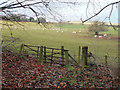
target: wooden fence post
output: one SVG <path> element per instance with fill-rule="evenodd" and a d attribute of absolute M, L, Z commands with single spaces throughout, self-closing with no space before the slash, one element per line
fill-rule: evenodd
<path fill-rule="evenodd" d="M 78 55 L 78 64 L 80 64 L 80 60 L 81 50 L 81 46 L 79 46 Z"/>
<path fill-rule="evenodd" d="M 66 65 L 69 65 L 69 61 L 68 50 L 64 50 L 65 52 L 65 61 Z"/>
<path fill-rule="evenodd" d="M 118 81 L 120 81 L 120 56 L 119 58 L 120 54 L 119 52 L 118 55 Z"/>
<path fill-rule="evenodd" d="M 88 48 L 89 47 L 85 46 L 83 47 L 82 48 L 82 66 L 83 68 L 87 66 L 87 60 L 88 52 Z"/>
<path fill-rule="evenodd" d="M 39 56 L 39 45 L 37 48 L 37 59 Z"/>
<path fill-rule="evenodd" d="M 22 52 L 22 51 L 24 48 L 24 44 L 21 44 L 20 51 L 21 54 Z"/>
<path fill-rule="evenodd" d="M 62 65 L 64 65 L 64 46 L 61 46 L 61 53 Z"/>
<path fill-rule="evenodd" d="M 44 46 L 44 61 L 45 59 L 44 63 L 46 63 L 46 46 Z"/>
<path fill-rule="evenodd" d="M 105 55 L 105 65 L 107 68 L 108 64 L 107 59 L 107 55 Z"/>
<path fill-rule="evenodd" d="M 52 49 L 51 60 L 51 66 L 53 62 L 53 57 L 54 49 Z"/>
<path fill-rule="evenodd" d="M 39 59 L 40 63 L 42 63 L 43 57 L 43 46 L 41 46 L 40 49 Z"/>

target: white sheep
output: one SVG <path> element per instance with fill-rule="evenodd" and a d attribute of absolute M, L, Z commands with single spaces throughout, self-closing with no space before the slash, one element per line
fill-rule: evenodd
<path fill-rule="evenodd" d="M 99 38 L 102 38 L 102 36 L 99 36 Z"/>
<path fill-rule="evenodd" d="M 43 28 L 42 30 L 44 31 L 46 29 Z"/>
<path fill-rule="evenodd" d="M 71 33 L 76 34 L 76 32 L 74 31 Z"/>
<path fill-rule="evenodd" d="M 108 34 L 104 34 L 105 38 L 107 35 Z"/>
<path fill-rule="evenodd" d="M 93 36 L 96 38 L 99 36 L 95 35 Z"/>
<path fill-rule="evenodd" d="M 3 28 L 1 27 L 0 27 L 1 30 Z"/>

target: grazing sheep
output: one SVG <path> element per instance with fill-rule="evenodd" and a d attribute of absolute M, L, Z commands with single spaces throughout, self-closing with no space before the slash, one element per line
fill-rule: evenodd
<path fill-rule="evenodd" d="M 93 36 L 96 38 L 99 36 L 95 35 Z"/>
<path fill-rule="evenodd" d="M 42 30 L 44 31 L 46 29 L 43 28 Z"/>
<path fill-rule="evenodd" d="M 99 38 L 102 38 L 104 36 L 99 36 Z"/>
<path fill-rule="evenodd" d="M 105 38 L 107 35 L 108 34 L 104 34 Z"/>
<path fill-rule="evenodd" d="M 76 32 L 74 31 L 71 33 L 76 34 Z"/>
<path fill-rule="evenodd" d="M 2 27 L 5 29 L 8 29 L 8 27 L 6 26 Z"/>
<path fill-rule="evenodd" d="M 61 31 L 62 33 L 64 32 L 62 31 Z"/>

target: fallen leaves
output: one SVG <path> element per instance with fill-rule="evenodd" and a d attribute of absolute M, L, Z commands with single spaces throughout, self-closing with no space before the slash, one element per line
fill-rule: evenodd
<path fill-rule="evenodd" d="M 2 86 L 5 88 L 109 88 L 114 86 L 114 87 L 116 86 L 112 78 L 105 67 L 101 65 L 97 67 L 95 66 L 90 67 L 85 70 L 80 69 L 82 68 L 70 66 L 66 68 L 67 67 L 57 67 L 56 65 L 54 66 L 50 66 L 47 64 L 42 64 L 36 59 L 29 56 L 19 55 L 14 55 L 13 53 L 9 52 L 5 52 L 4 54 L 3 52 L 2 65 Z"/>

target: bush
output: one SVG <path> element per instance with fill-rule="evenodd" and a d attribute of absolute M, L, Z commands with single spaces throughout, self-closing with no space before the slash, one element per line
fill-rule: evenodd
<path fill-rule="evenodd" d="M 39 18 L 38 19 L 38 23 L 46 23 L 46 19 L 41 17 Z"/>
<path fill-rule="evenodd" d="M 100 32 L 109 30 L 106 28 L 108 27 L 106 27 L 104 22 L 102 22 L 94 21 L 88 28 L 89 33 L 90 32 L 94 32 L 96 36 L 97 35 L 100 33 L 98 32 Z"/>

